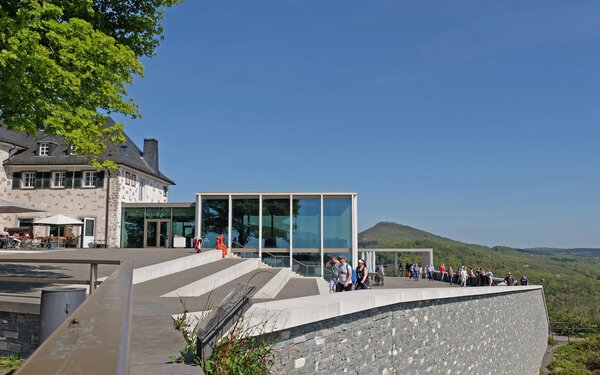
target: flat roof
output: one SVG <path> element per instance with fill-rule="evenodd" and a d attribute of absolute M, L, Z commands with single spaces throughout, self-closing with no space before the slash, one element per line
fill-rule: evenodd
<path fill-rule="evenodd" d="M 196 195 L 250 195 L 254 196 L 263 195 L 307 195 L 313 196 L 318 195 L 332 196 L 349 195 L 357 195 L 357 192 L 197 192 Z"/>

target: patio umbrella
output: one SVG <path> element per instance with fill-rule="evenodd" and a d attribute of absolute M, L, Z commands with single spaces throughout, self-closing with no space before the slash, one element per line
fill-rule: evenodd
<path fill-rule="evenodd" d="M 69 217 L 61 214 L 57 214 L 52 216 L 34 221 L 32 225 L 48 225 L 46 226 L 54 225 L 58 225 L 58 237 L 60 237 L 60 226 L 71 225 L 81 225 L 85 224 L 82 221 L 75 219 Z"/>
<path fill-rule="evenodd" d="M 46 210 L 33 208 L 24 204 L 19 203 L 6 200 L 0 199 L 0 214 L 24 213 L 25 212 L 42 212 Z"/>

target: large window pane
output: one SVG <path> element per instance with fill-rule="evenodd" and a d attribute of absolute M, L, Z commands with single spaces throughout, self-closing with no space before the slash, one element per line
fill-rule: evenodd
<path fill-rule="evenodd" d="M 324 247 L 332 249 L 350 249 L 352 246 L 352 202 L 350 198 L 325 198 L 323 203 L 324 209 L 324 221 L 323 225 L 324 237 Z"/>
<path fill-rule="evenodd" d="M 204 240 L 203 246 L 209 248 L 214 248 L 216 244 L 216 238 L 221 234 L 227 236 L 228 232 L 228 199 L 202 199 L 202 224 L 201 228 L 202 232 L 202 237 Z M 223 242 L 227 243 L 226 238 Z"/>
<path fill-rule="evenodd" d="M 319 198 L 307 198 L 303 199 L 293 199 L 293 234 L 292 238 L 293 248 L 293 262 L 292 269 L 296 272 L 304 276 L 315 277 L 320 276 L 321 268 L 321 261 L 320 248 L 321 244 L 320 237 L 320 219 L 321 203 Z"/>
<path fill-rule="evenodd" d="M 232 247 L 240 247 L 257 249 L 259 241 L 259 199 L 233 199 L 232 204 Z"/>
<path fill-rule="evenodd" d="M 309 198 L 307 199 L 293 199 L 293 206 L 294 212 L 293 217 L 293 249 L 320 249 L 320 198 Z"/>
<path fill-rule="evenodd" d="M 264 199 L 263 204 L 263 231 L 262 235 L 264 248 L 289 248 L 290 214 L 290 203 L 289 199 Z"/>
<path fill-rule="evenodd" d="M 177 236 L 184 237 L 186 238 L 186 247 L 193 247 L 193 239 L 195 235 L 195 207 L 177 207 L 172 209 L 172 227 L 173 239 Z"/>
<path fill-rule="evenodd" d="M 144 222 L 145 208 L 123 208 L 122 215 L 121 240 L 121 248 L 143 248 L 144 228 Z"/>

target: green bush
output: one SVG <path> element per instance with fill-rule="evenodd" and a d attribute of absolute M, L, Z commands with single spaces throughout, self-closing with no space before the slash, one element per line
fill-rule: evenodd
<path fill-rule="evenodd" d="M 558 349 L 555 353 L 555 358 L 548 367 L 550 374 L 573 375 L 578 375 L 589 374 L 596 375 L 600 374 L 600 335 L 595 335 L 582 341 L 573 342 Z"/>

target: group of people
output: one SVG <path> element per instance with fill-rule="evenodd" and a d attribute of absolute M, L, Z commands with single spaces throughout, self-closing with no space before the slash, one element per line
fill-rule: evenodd
<path fill-rule="evenodd" d="M 351 291 L 354 287 L 354 290 L 369 289 L 369 272 L 363 259 L 359 259 L 357 268 L 353 269 L 347 262 L 345 256 L 332 256 L 325 266 L 327 270 L 329 270 L 331 274 L 329 285 L 329 291 L 334 292 Z"/>
<path fill-rule="evenodd" d="M 464 287 L 469 286 L 494 286 L 494 276 L 492 272 L 489 268 L 485 269 L 481 267 L 474 269 L 461 266 L 457 273 L 451 266 L 447 268 L 445 264 L 441 263 L 439 267 L 439 280 L 449 282 L 450 285 L 454 284 L 458 284 Z M 413 264 L 407 263 L 406 268 L 407 277 L 417 281 L 424 277 L 430 280 L 435 280 L 435 270 L 432 264 L 422 266 L 418 264 Z M 513 278 L 512 273 L 508 272 L 503 282 L 507 286 L 522 285 L 528 285 L 528 276 L 524 274 L 518 282 Z"/>
<path fill-rule="evenodd" d="M 0 233 L 0 248 L 17 247 L 19 247 L 22 241 L 20 235 L 16 232 L 12 235 L 11 235 L 8 230 L 6 226 Z M 24 236 L 26 240 L 29 236 L 27 233 Z"/>

